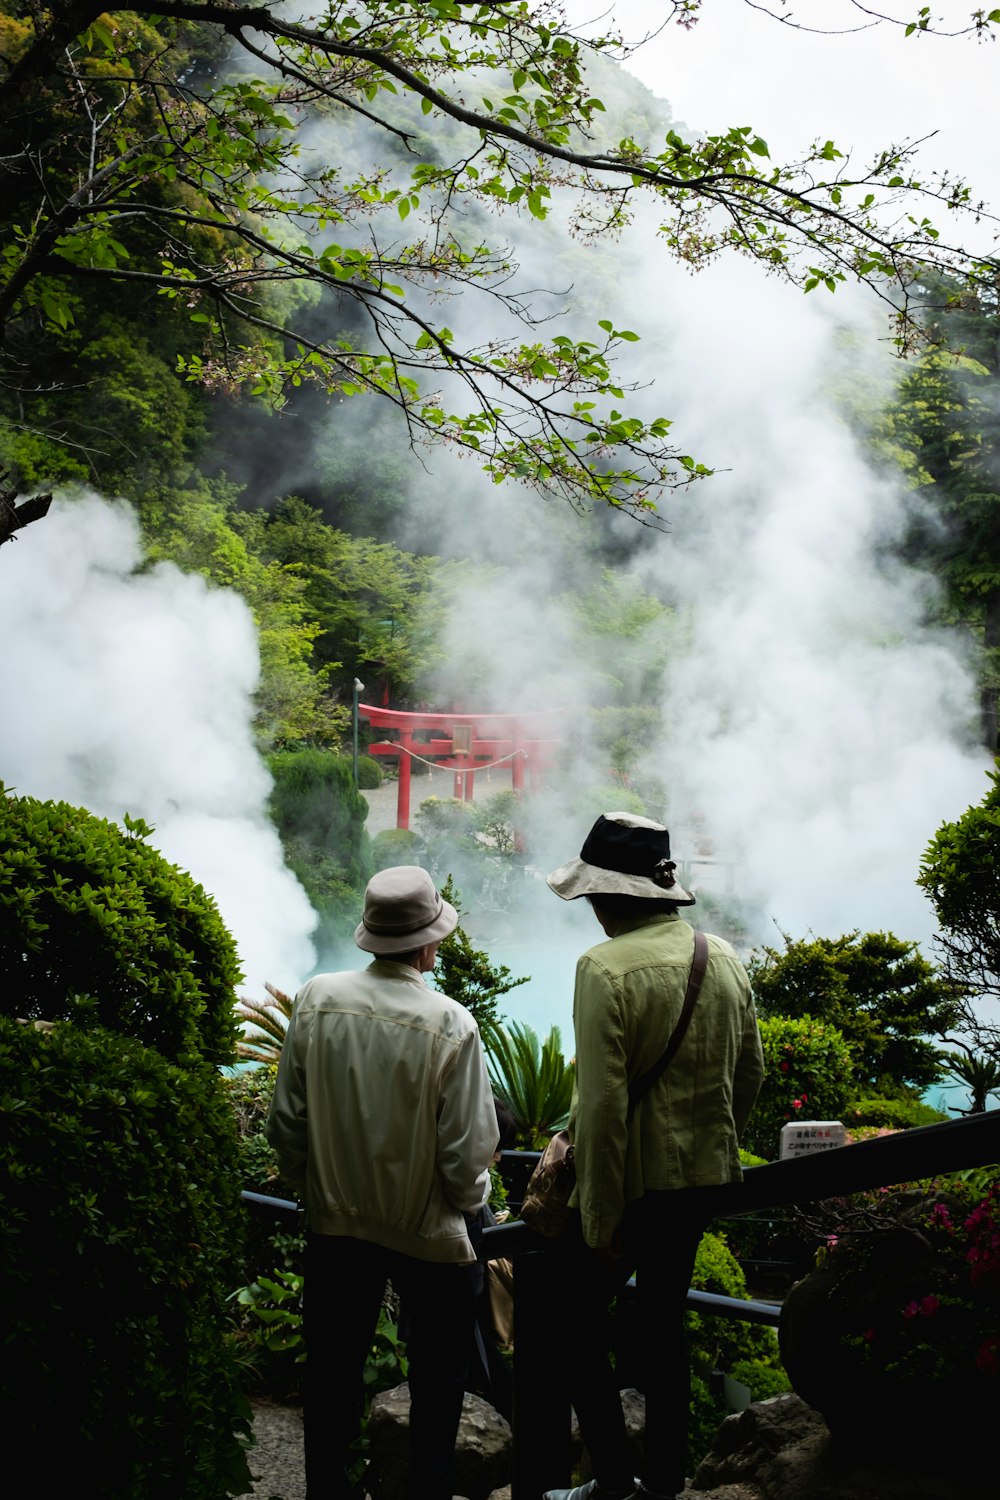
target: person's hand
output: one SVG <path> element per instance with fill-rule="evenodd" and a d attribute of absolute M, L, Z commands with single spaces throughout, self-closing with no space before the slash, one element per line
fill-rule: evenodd
<path fill-rule="evenodd" d="M 620 1231 L 616 1230 L 611 1242 L 607 1246 L 591 1247 L 593 1253 L 606 1271 L 610 1274 L 614 1274 L 620 1265 L 623 1258 Z"/>

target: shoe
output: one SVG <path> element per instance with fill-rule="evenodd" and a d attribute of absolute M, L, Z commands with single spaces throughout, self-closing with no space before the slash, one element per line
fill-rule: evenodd
<path fill-rule="evenodd" d="M 594 1479 L 584 1484 L 568 1489 L 554 1489 L 544 1492 L 543 1500 L 632 1500 L 641 1492 L 634 1488 L 627 1491 L 610 1491 L 600 1488 Z"/>

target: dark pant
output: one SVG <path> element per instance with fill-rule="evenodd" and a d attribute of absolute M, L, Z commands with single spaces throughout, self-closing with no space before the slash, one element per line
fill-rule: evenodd
<path fill-rule="evenodd" d="M 707 1218 L 697 1188 L 672 1192 L 650 1193 L 627 1207 L 621 1230 L 622 1259 L 609 1271 L 576 1232 L 565 1246 L 561 1302 L 567 1314 L 559 1329 L 569 1373 L 569 1392 L 598 1485 L 612 1491 L 631 1487 L 633 1470 L 619 1395 L 619 1379 L 608 1358 L 613 1336 L 609 1305 L 634 1272 L 636 1279 L 636 1325 L 639 1331 L 637 1381 L 645 1396 L 645 1435 L 642 1480 L 654 1493 L 673 1496 L 684 1489 L 691 1376 L 682 1317 L 696 1253 Z"/>
<path fill-rule="evenodd" d="M 363 1401 L 363 1370 L 372 1342 L 388 1279 L 406 1306 L 409 1320 L 410 1464 L 407 1486 L 408 1500 L 451 1500 L 454 1447 L 461 1413 L 475 1308 L 475 1290 L 468 1265 L 423 1262 L 356 1238 L 310 1234 L 306 1249 L 304 1309 L 307 1352 L 304 1393 L 305 1461 L 308 1500 L 345 1500 L 351 1493 L 346 1472 L 351 1463 L 351 1446 L 359 1435 Z"/>

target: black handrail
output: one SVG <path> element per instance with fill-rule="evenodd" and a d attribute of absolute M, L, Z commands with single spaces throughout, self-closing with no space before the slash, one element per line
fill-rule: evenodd
<path fill-rule="evenodd" d="M 709 1206 L 713 1219 L 738 1217 L 765 1208 L 807 1203 L 1000 1162 L 1000 1108 L 958 1120 L 915 1129 L 745 1170 L 742 1180 L 711 1191 Z M 547 1341 L 547 1310 L 558 1291 L 558 1256 L 537 1253 L 546 1243 L 527 1225 L 519 1221 L 484 1229 L 478 1258 L 518 1257 L 517 1293 L 514 1299 L 514 1408 L 511 1500 L 537 1500 L 544 1489 L 570 1483 L 570 1404 L 558 1358 L 554 1362 Z M 769 1303 L 723 1297 L 690 1289 L 687 1302 L 702 1311 L 775 1326 L 781 1309 Z M 298 1204 L 244 1191 L 243 1200 L 279 1213 L 298 1212 Z"/>

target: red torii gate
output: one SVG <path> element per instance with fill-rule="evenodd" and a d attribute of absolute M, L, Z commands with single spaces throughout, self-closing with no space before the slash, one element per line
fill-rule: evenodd
<path fill-rule="evenodd" d="M 454 796 L 470 803 L 473 799 L 475 773 L 501 764 L 510 766 L 513 791 L 520 794 L 527 778 L 534 790 L 541 785 L 542 775 L 554 762 L 559 741 L 551 736 L 542 738 L 538 731 L 554 722 L 561 710 L 548 710 L 522 715 L 415 712 L 400 711 L 359 703 L 357 713 L 374 728 L 395 731 L 399 739 L 378 741 L 369 745 L 367 753 L 377 757 L 398 757 L 397 829 L 409 829 L 412 758 L 416 757 L 436 767 L 454 770 Z M 434 739 L 416 739 L 418 733 L 437 731 Z"/>

